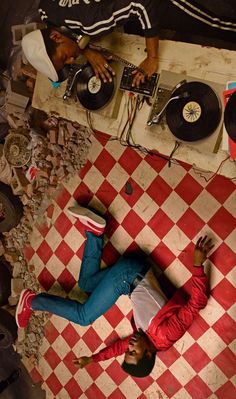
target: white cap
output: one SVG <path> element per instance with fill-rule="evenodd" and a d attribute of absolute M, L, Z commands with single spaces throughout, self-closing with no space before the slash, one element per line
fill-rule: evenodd
<path fill-rule="evenodd" d="M 33 67 L 38 71 L 53 81 L 58 81 L 58 75 L 54 66 L 47 53 L 43 37 L 41 30 L 37 29 L 37 30 L 31 32 L 24 36 L 22 40 L 22 48 L 26 58 Z"/>

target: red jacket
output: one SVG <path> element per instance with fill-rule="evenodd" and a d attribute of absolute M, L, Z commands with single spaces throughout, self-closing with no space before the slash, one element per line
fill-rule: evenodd
<path fill-rule="evenodd" d="M 202 267 L 193 267 L 193 274 L 191 279 L 192 285 L 191 295 L 187 301 L 184 297 L 182 293 L 179 289 L 174 295 L 158 313 L 152 320 L 146 333 L 149 338 L 154 344 L 158 351 L 166 350 L 170 347 L 185 333 L 192 323 L 195 317 L 201 309 L 205 307 L 207 303 L 206 288 L 207 278 Z M 97 362 L 121 355 L 127 350 L 129 341 L 133 334 L 123 339 L 119 339 L 115 342 L 92 356 L 94 362 Z"/>

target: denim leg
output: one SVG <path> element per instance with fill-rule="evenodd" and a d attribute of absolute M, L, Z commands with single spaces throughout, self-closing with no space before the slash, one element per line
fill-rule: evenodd
<path fill-rule="evenodd" d="M 82 304 L 76 301 L 47 294 L 38 294 L 33 300 L 31 305 L 33 310 L 41 310 L 50 312 L 83 326 L 89 325 L 108 310 L 123 293 L 125 295 L 130 293 L 130 287 L 136 276 L 142 274 L 143 276 L 146 272 L 146 269 L 144 272 L 144 264 L 140 259 L 126 258 L 121 258 L 115 265 L 108 269 L 108 271 L 93 291 L 91 295 L 86 302 Z"/>
<path fill-rule="evenodd" d="M 85 245 L 84 250 L 78 284 L 81 289 L 87 292 L 92 292 L 99 283 L 102 278 L 108 273 L 108 269 L 100 269 L 101 258 L 102 254 L 103 246 L 103 235 L 97 236 L 90 232 L 86 232 L 87 240 L 85 241 Z"/>

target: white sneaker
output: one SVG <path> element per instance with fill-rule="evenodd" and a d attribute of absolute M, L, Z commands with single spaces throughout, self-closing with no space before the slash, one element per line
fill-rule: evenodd
<path fill-rule="evenodd" d="M 105 219 L 86 208 L 80 206 L 76 206 L 74 207 L 69 207 L 67 210 L 69 214 L 79 219 L 81 223 L 90 229 L 94 230 L 97 233 L 102 233 L 106 225 L 106 223 Z"/>

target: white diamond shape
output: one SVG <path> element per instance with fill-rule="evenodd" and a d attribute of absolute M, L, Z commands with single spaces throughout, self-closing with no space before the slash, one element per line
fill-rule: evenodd
<path fill-rule="evenodd" d="M 66 235 L 65 234 L 64 240 L 69 247 L 70 248 L 71 248 L 73 252 L 75 252 L 80 248 L 84 241 L 84 237 L 82 235 L 78 230 L 78 229 L 73 226 L 71 228 Z"/>
<path fill-rule="evenodd" d="M 125 185 L 126 182 L 128 181 L 129 177 L 128 173 L 117 163 L 116 163 L 107 176 L 106 179 L 111 185 L 113 187 L 119 192 Z"/>
<path fill-rule="evenodd" d="M 105 341 L 108 336 L 112 333 L 113 329 L 109 322 L 107 320 L 103 315 L 93 322 L 93 327 L 96 331 L 97 335 L 98 334 L 102 341 Z"/>
<path fill-rule="evenodd" d="M 65 357 L 65 353 L 68 353 L 70 351 L 70 347 L 61 335 L 59 335 L 56 339 L 51 345 L 55 352 L 56 352 L 60 359 L 63 359 Z"/>
<path fill-rule="evenodd" d="M 81 182 L 81 177 L 80 179 L 79 175 L 73 175 L 68 181 L 63 183 L 63 185 L 70 194 L 73 195 L 75 191 L 76 191 L 78 187 Z M 73 196 L 70 200 L 71 202 L 75 200 L 74 199 Z M 69 206 L 73 206 L 72 203 L 68 202 Z"/>
<path fill-rule="evenodd" d="M 210 361 L 199 373 L 199 375 L 202 379 L 213 392 L 217 391 L 220 387 L 226 383 L 227 379 L 223 372 L 219 369 L 215 363 L 211 362 Z M 208 345 L 211 345 L 210 341 Z"/>
<path fill-rule="evenodd" d="M 228 212 L 236 218 L 236 188 L 235 186 L 235 191 L 230 195 L 224 203 L 224 207 L 228 210 Z"/>
<path fill-rule="evenodd" d="M 56 280 L 61 274 L 64 270 L 65 269 L 65 265 L 59 260 L 55 254 L 53 254 L 47 264 L 47 269 L 52 275 Z"/>
<path fill-rule="evenodd" d="M 165 271 L 165 274 L 174 286 L 178 288 L 182 286 L 190 279 L 192 274 L 190 272 L 182 263 L 179 259 L 175 259 L 171 264 Z"/>
<path fill-rule="evenodd" d="M 214 359 L 226 346 L 226 345 L 216 332 L 212 329 L 210 328 L 199 338 L 197 342 L 210 358 L 210 359 Z"/>
<path fill-rule="evenodd" d="M 120 224 L 112 236 L 110 240 L 110 241 L 120 254 L 124 253 L 125 251 L 133 241 L 133 240 L 130 236 L 124 229 Z"/>
<path fill-rule="evenodd" d="M 129 212 L 131 208 L 127 203 L 122 197 L 119 193 L 111 204 L 108 209 L 110 213 L 116 219 L 118 223 L 122 223 L 122 222 L 126 216 Z"/>
<path fill-rule="evenodd" d="M 160 175 L 167 184 L 174 189 L 177 186 L 187 173 L 187 171 L 180 165 L 176 165 L 172 164 L 170 168 L 167 163 L 166 166 L 160 171 Z"/>
<path fill-rule="evenodd" d="M 107 151 L 111 154 L 116 161 L 121 157 L 125 150 L 124 146 L 121 145 L 119 141 L 115 140 L 112 140 L 107 142 L 105 147 Z"/>
<path fill-rule="evenodd" d="M 174 225 L 169 231 L 163 239 L 163 241 L 165 244 L 175 256 L 179 256 L 182 251 L 185 250 L 186 246 L 190 243 L 190 240 L 178 226 Z"/>
<path fill-rule="evenodd" d="M 181 357 L 182 358 L 177 359 L 169 368 L 169 369 L 175 377 L 183 386 L 187 384 L 195 375 L 196 374 L 192 367 L 190 365 L 185 359 Z"/>
<path fill-rule="evenodd" d="M 106 372 L 103 372 L 96 380 L 96 384 L 106 398 L 108 398 L 110 395 L 116 388 L 117 387 L 113 380 L 110 377 Z"/>
<path fill-rule="evenodd" d="M 183 354 L 193 345 L 195 341 L 191 335 L 186 331 L 184 335 L 174 344 L 175 349 L 181 354 Z"/>
<path fill-rule="evenodd" d="M 91 192 L 96 192 L 104 181 L 104 178 L 99 170 L 93 165 L 92 166 L 89 171 L 88 171 L 84 177 L 83 182 L 93 191 Z"/>
<path fill-rule="evenodd" d="M 211 296 L 210 296 L 207 303 L 206 307 L 200 311 L 201 317 L 211 326 L 219 319 L 220 319 L 225 312 L 221 305 Z"/>
<path fill-rule="evenodd" d="M 149 195 L 145 192 L 144 192 L 134 206 L 133 209 L 140 217 L 145 223 L 148 223 L 150 220 L 152 218 L 159 208 L 158 206 Z"/>
<path fill-rule="evenodd" d="M 79 369 L 74 376 L 75 379 L 78 383 L 82 391 L 85 392 L 93 383 L 93 381 L 91 377 L 88 373 L 85 368 L 83 369 Z M 78 357 L 81 356 L 83 356 L 82 352 Z"/>
<path fill-rule="evenodd" d="M 146 190 L 150 185 L 156 176 L 157 174 L 155 170 L 144 160 L 142 160 L 141 163 L 140 163 L 132 174 L 132 177 L 139 186 L 144 190 Z"/>
<path fill-rule="evenodd" d="M 133 380 L 129 375 L 119 386 L 119 388 L 122 392 L 126 398 L 128 398 L 132 397 L 132 399 L 136 399 L 140 396 L 142 392 L 140 388 L 139 388 L 137 384 L 134 384 Z M 133 393 L 130 395 L 131 391 Z"/>
<path fill-rule="evenodd" d="M 236 235 L 236 227 L 228 236 L 224 241 L 225 241 L 225 242 L 234 253 L 235 251 Z"/>
<path fill-rule="evenodd" d="M 56 368 L 55 368 L 54 372 L 56 375 L 58 379 L 64 387 L 71 378 L 71 374 L 67 367 L 65 366 L 63 362 L 60 362 Z"/>
<path fill-rule="evenodd" d="M 88 160 L 92 163 L 97 159 L 101 152 L 103 148 L 102 144 L 92 135 L 91 134 L 90 139 L 92 142 L 92 144 L 90 148 L 88 156 Z"/>
<path fill-rule="evenodd" d="M 175 192 L 173 190 L 168 197 L 162 205 L 162 209 L 168 216 L 175 223 L 181 218 L 188 208 L 188 206 L 185 201 L 183 201 L 179 195 Z"/>
<path fill-rule="evenodd" d="M 160 242 L 161 241 L 158 237 L 153 231 L 152 229 L 151 229 L 146 225 L 139 233 L 136 237 L 135 240 L 136 244 L 147 254 L 150 254 L 156 247 Z"/>
<path fill-rule="evenodd" d="M 218 210 L 221 206 L 221 204 L 209 193 L 205 190 L 203 190 L 191 205 L 191 207 L 203 221 L 208 222 L 208 221 Z"/>

